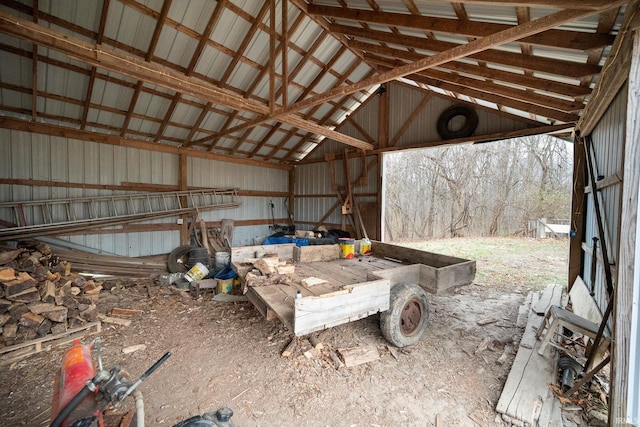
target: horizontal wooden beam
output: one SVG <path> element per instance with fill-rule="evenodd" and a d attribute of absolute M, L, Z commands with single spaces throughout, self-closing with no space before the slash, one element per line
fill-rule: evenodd
<path fill-rule="evenodd" d="M 526 70 L 542 72 L 577 79 L 599 73 L 601 69 L 598 65 L 584 64 L 557 59 L 531 56 L 516 53 L 493 50 L 488 50 L 465 56 L 471 59 L 504 65 L 515 68 L 522 68 Z M 394 35 L 380 31 L 360 29 L 353 27 L 335 25 L 331 27 L 358 38 L 410 47 L 423 50 L 441 53 L 460 46 L 466 46 L 454 43 L 405 35 Z M 354 49 L 367 52 L 372 51 L 378 45 L 354 40 L 348 44 Z M 397 51 L 399 49 L 391 49 Z"/>
<path fill-rule="evenodd" d="M 269 113 L 269 106 L 250 101 L 243 97 L 217 87 L 200 79 L 182 74 L 162 66 L 124 54 L 117 50 L 100 45 L 95 45 L 0 11 L 0 32 L 59 51 L 76 60 L 113 71 L 184 94 L 223 105 L 236 110 L 247 111 L 263 115 Z M 288 113 L 278 115 L 278 120 L 309 132 L 327 137 L 333 140 L 362 149 L 372 149 L 374 145 L 331 130 Z"/>
<path fill-rule="evenodd" d="M 468 20 L 463 22 L 457 19 L 432 17 L 428 16 L 414 15 L 407 13 L 393 13 L 351 8 L 325 6 L 310 4 L 307 9 L 307 13 L 311 15 L 368 23 L 384 24 L 394 27 L 412 28 L 434 32 L 447 33 L 472 37 L 483 37 L 509 28 L 509 25 L 486 22 L 472 21 Z M 523 43 L 584 51 L 604 47 L 613 43 L 614 35 L 582 32 L 565 30 L 551 29 L 518 40 Z M 330 24 L 329 29 L 333 30 L 336 26 Z"/>
<path fill-rule="evenodd" d="M 0 117 L 0 128 L 10 129 L 49 135 L 126 147 L 152 151 L 176 154 L 184 154 L 188 156 L 218 161 L 284 170 L 288 170 L 293 166 L 223 155 L 189 148 L 185 148 L 136 140 L 119 136 L 87 131 L 44 123 L 36 123 L 8 117 Z"/>

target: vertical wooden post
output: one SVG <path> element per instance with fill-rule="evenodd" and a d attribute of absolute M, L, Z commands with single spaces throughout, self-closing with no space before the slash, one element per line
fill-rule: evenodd
<path fill-rule="evenodd" d="M 387 83 L 380 87 L 378 94 L 379 102 L 378 131 L 378 148 L 386 148 L 389 144 L 389 93 L 390 85 Z M 383 153 L 377 154 L 378 162 L 378 193 L 376 223 L 375 235 L 381 242 L 384 238 L 382 228 L 383 212 L 384 208 L 382 194 L 383 190 Z"/>
<path fill-rule="evenodd" d="M 389 141 L 389 96 L 388 92 L 389 88 L 388 84 L 383 84 L 378 91 L 379 107 L 378 130 L 378 148 L 387 148 Z M 385 90 L 381 90 L 384 86 Z"/>
<path fill-rule="evenodd" d="M 294 197 L 295 193 L 295 181 L 296 179 L 295 166 L 292 166 L 289 170 L 289 175 L 288 184 L 289 186 L 288 205 L 289 223 L 291 227 L 295 226 L 294 221 L 295 207 L 294 203 L 295 203 Z"/>
<path fill-rule="evenodd" d="M 179 164 L 178 167 L 178 186 L 180 191 L 186 190 L 188 189 L 187 162 L 187 156 L 181 153 L 178 157 Z M 180 230 L 180 245 L 184 245 L 189 244 L 188 225 L 188 214 L 181 214 L 182 224 Z M 186 206 L 187 202 L 187 197 L 181 197 L 180 202 L 182 206 Z"/>
<path fill-rule="evenodd" d="M 282 16 L 282 90 L 282 107 L 286 107 L 288 104 L 288 42 L 289 37 L 288 28 L 288 0 L 281 0 Z"/>
<path fill-rule="evenodd" d="M 640 345 L 637 334 L 635 338 L 631 337 L 631 326 L 633 317 L 633 303 L 639 299 L 638 292 L 640 277 L 640 263 L 637 259 L 640 248 L 637 236 L 639 226 L 638 207 L 640 192 L 640 121 L 637 114 L 640 104 L 640 31 L 636 31 L 633 36 L 632 60 L 628 80 L 628 94 L 624 162 L 624 178 L 622 194 L 622 206 L 620 244 L 617 287 L 615 294 L 614 325 L 612 350 L 611 399 L 609 409 L 609 425 L 624 426 L 637 425 L 638 420 L 632 421 L 627 418 L 630 409 L 637 405 L 637 396 L 629 396 L 629 387 L 633 381 L 633 392 L 637 394 L 638 378 L 638 349 Z M 634 285 L 637 291 L 634 296 Z"/>
<path fill-rule="evenodd" d="M 582 139 L 575 137 L 573 147 L 573 179 L 572 198 L 571 217 L 570 232 L 576 235 L 570 235 L 568 278 L 568 287 L 569 291 L 577 277 L 582 273 L 583 262 L 582 243 L 584 239 L 584 225 L 586 201 L 585 194 L 585 152 Z"/>
<path fill-rule="evenodd" d="M 276 107 L 275 92 L 275 57 L 276 21 L 276 0 L 270 0 L 270 32 L 269 55 L 269 101 L 270 113 L 273 114 Z"/>

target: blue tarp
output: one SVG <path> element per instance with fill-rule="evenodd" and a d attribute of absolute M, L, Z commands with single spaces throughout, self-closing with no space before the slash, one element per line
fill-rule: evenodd
<path fill-rule="evenodd" d="M 295 243 L 297 247 L 305 246 L 309 246 L 309 238 L 302 238 L 280 237 L 268 237 L 264 240 L 263 245 L 280 244 L 291 243 Z"/>

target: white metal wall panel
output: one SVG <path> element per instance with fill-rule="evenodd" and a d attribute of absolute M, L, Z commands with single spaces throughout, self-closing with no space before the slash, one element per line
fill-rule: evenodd
<path fill-rule="evenodd" d="M 330 169 L 325 162 L 296 165 L 296 175 L 295 192 L 296 196 L 303 195 L 312 195 L 316 197 L 295 197 L 295 222 L 310 222 L 317 223 L 336 202 L 336 195 L 332 188 L 332 179 Z M 359 186 L 352 185 L 352 191 L 358 203 L 376 201 L 376 196 L 362 196 L 366 194 L 377 194 L 377 160 L 375 156 L 369 156 L 365 158 L 366 166 L 374 161 L 373 167 L 367 171 L 367 185 Z M 362 159 L 358 157 L 349 159 L 350 178 L 352 183 L 362 175 Z M 340 158 L 334 162 L 336 184 L 343 187 L 345 183 L 344 164 Z M 324 222 L 334 224 L 341 224 L 341 211 L 338 207 Z M 300 228 L 310 228 L 304 226 Z"/>
<path fill-rule="evenodd" d="M 592 145 L 595 158 L 596 175 L 603 178 L 613 175 L 623 170 L 623 158 L 627 111 L 627 84 L 620 91 L 592 133 Z M 610 261 L 615 264 L 619 248 L 621 192 L 622 186 L 618 184 L 603 189 L 599 191 L 601 203 L 600 207 L 605 225 L 606 234 L 608 238 L 608 245 L 607 250 Z M 584 241 L 591 248 L 594 236 L 599 238 L 597 222 L 594 209 L 593 192 L 587 195 L 587 208 L 585 218 L 585 232 Z M 595 284 L 595 298 L 602 312 L 607 308 L 606 283 L 602 264 L 598 262 L 596 271 Z M 583 276 L 586 284 L 592 284 L 591 272 L 592 254 L 585 252 Z"/>
<path fill-rule="evenodd" d="M 125 182 L 176 185 L 178 181 L 178 155 L 162 153 L 10 130 L 0 129 L 0 178 L 37 180 L 89 184 L 120 185 Z M 238 188 L 242 190 L 288 192 L 288 171 L 195 158 L 188 158 L 188 186 Z M 126 256 L 138 256 L 169 252 L 179 244 L 179 231 L 162 231 L 68 236 L 63 239 L 80 245 Z M 242 204 L 239 208 L 202 212 L 203 218 L 209 222 L 227 218 L 238 220 L 251 220 L 271 218 L 271 201 L 274 205 L 273 215 L 276 220 L 288 217 L 285 197 L 241 197 Z M 115 193 L 109 190 L 17 185 L 0 185 L 0 201 L 23 201 L 109 195 Z M 271 234 L 269 224 L 236 228 L 233 245 L 253 244 L 255 240 Z M 13 211 L 2 210 L 0 216 L 4 220 L 13 221 Z M 165 223 L 177 220 L 177 218 L 149 220 L 142 223 Z M 39 213 L 26 211 L 27 219 L 38 217 Z"/>

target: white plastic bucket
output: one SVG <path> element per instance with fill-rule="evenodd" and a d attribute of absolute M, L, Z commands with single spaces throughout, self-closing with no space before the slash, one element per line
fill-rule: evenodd
<path fill-rule="evenodd" d="M 206 266 L 199 262 L 198 261 L 185 275 L 185 279 L 191 282 L 201 280 L 208 275 L 209 271 Z"/>

